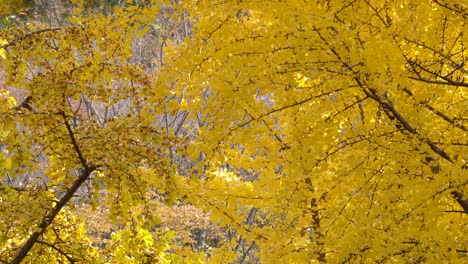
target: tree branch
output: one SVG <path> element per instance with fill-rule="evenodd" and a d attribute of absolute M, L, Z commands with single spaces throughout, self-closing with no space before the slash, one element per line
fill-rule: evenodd
<path fill-rule="evenodd" d="M 25 258 L 36 242 L 38 242 L 39 237 L 45 232 L 46 228 L 50 225 L 61 210 L 69 201 L 73 196 L 78 189 L 89 177 L 96 167 L 93 166 L 88 166 L 88 168 L 83 171 L 80 176 L 72 185 L 67 191 L 64 196 L 60 199 L 50 212 L 46 214 L 43 218 L 41 222 L 38 226 L 38 231 L 33 232 L 27 240 L 20 249 L 15 257 L 11 263 L 12 264 L 19 264 Z"/>
<path fill-rule="evenodd" d="M 452 193 L 451 191 L 452 196 L 456 199 L 457 203 L 464 209 L 464 212 L 468 214 L 468 198 L 466 199 L 462 199 L 464 198 L 464 194 L 461 192 L 457 191 L 453 191 Z"/>
<path fill-rule="evenodd" d="M 62 30 L 62 28 L 44 28 L 46 29 L 42 29 L 35 31 L 29 32 L 23 35 L 16 38 L 12 41 L 6 44 L 2 45 L 0 45 L 0 49 L 1 48 L 5 49 L 15 44 L 16 42 L 21 41 L 30 37 L 34 35 L 40 34 L 46 32 L 53 32 Z"/>
<path fill-rule="evenodd" d="M 85 158 L 84 158 L 75 138 L 74 132 L 72 130 L 71 126 L 68 122 L 66 114 L 63 112 L 60 113 L 64 119 L 64 123 L 68 132 L 72 144 L 74 149 L 77 154 L 80 161 L 85 170 L 88 169 L 89 166 Z"/>
<path fill-rule="evenodd" d="M 37 243 L 46 245 L 46 246 L 50 247 L 62 255 L 71 263 L 76 263 L 77 261 L 71 257 L 65 252 L 59 248 L 57 247 L 53 244 L 40 240 L 38 240 Z"/>
<path fill-rule="evenodd" d="M 467 9 L 462 6 L 463 5 L 458 5 L 454 4 L 454 6 L 450 6 L 450 5 L 439 0 L 433 0 L 433 2 L 449 10 L 461 15 L 464 18 L 468 18 L 468 14 Z"/>
<path fill-rule="evenodd" d="M 79 159 L 83 166 L 83 170 L 78 178 L 70 187 L 66 192 L 62 198 L 58 201 L 51 211 L 50 211 L 45 215 L 40 223 L 37 227 L 37 231 L 33 232 L 26 241 L 20 249 L 15 257 L 11 263 L 14 264 L 19 264 L 28 254 L 41 235 L 45 232 L 46 228 L 54 221 L 55 217 L 59 214 L 62 209 L 70 200 L 81 185 L 89 178 L 91 174 L 96 168 L 94 165 L 90 165 L 83 156 L 81 151 L 78 145 L 73 132 L 65 114 L 62 111 L 62 115 L 64 118 L 64 122 L 74 149 L 77 154 Z"/>
<path fill-rule="evenodd" d="M 468 83 L 454 81 L 447 78 L 446 82 L 441 81 L 431 80 L 423 78 L 418 78 L 409 76 L 408 78 L 414 80 L 423 82 L 427 83 L 436 84 L 453 86 L 460 87 L 468 87 Z"/>
<path fill-rule="evenodd" d="M 395 126 L 400 126 L 405 130 L 419 137 L 421 141 L 427 144 L 433 151 L 446 160 L 453 163 L 451 158 L 445 151 L 441 149 L 433 142 L 429 139 L 425 138 L 416 131 L 409 123 L 395 108 L 393 104 L 389 99 L 384 96 L 378 95 L 376 91 L 372 88 L 366 87 L 365 83 L 359 78 L 359 72 L 352 71 L 354 75 L 353 79 L 366 95 L 371 98 L 375 101 L 381 106 L 388 117 L 392 119 L 396 119 L 398 122 Z M 335 49 L 321 33 L 318 28 L 313 29 L 316 31 L 318 35 L 324 42 L 328 46 L 330 50 L 336 57 L 340 61 L 343 66 L 349 68 L 350 66 L 346 61 L 342 59 L 338 52 Z"/>

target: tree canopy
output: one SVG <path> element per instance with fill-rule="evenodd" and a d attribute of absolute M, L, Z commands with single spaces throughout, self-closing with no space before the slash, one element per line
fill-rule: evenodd
<path fill-rule="evenodd" d="M 169 1 L 114 1 L 98 10 L 75 0 L 64 23 L 37 22 L 12 24 L 0 31 L 0 66 L 3 71 L 0 110 L 1 179 L 0 192 L 0 261 L 7 263 L 33 262 L 108 263 L 267 263 L 274 261 L 289 263 L 465 263 L 468 258 L 468 198 L 467 190 L 468 68 L 466 64 L 468 9 L 467 1 L 443 0 L 402 1 L 389 0 Z M 188 205 L 210 216 L 210 225 L 216 226 L 219 236 L 196 246 L 185 243 L 169 228 L 161 227 L 161 208 Z M 101 211 L 114 228 L 103 247 L 96 244 L 89 226 L 90 214 Z M 151 55 L 142 43 L 150 38 L 156 47 Z"/>

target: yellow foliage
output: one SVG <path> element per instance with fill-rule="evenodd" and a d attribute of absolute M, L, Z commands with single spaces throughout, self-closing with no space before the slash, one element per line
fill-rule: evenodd
<path fill-rule="evenodd" d="M 329 263 L 354 262 L 377 263 L 462 263 L 467 261 L 467 211 L 465 207 L 468 179 L 466 168 L 468 114 L 466 48 L 467 4 L 452 0 L 396 1 L 392 0 L 322 1 L 283 0 L 275 1 L 200 0 L 196 1 L 163 1 L 143 2 L 131 1 L 100 14 L 86 10 L 84 1 L 74 1 L 81 7 L 72 12 L 68 26 L 48 27 L 33 24 L 0 31 L 0 65 L 6 76 L 6 84 L 26 94 L 24 101 L 18 103 L 6 91 L 0 94 L 0 132 L 2 176 L 0 198 L 0 261 L 17 263 L 23 259 L 45 263 L 68 261 L 126 263 L 228 263 L 232 262 Z M 210 214 L 211 221 L 228 233 L 211 247 L 191 249 L 174 240 L 172 232 L 157 228 L 151 201 L 157 191 L 167 206 L 189 203 Z M 109 218 L 119 229 L 113 232 L 112 241 L 104 250 L 90 247 L 85 228 L 75 214 L 73 197 L 80 194 L 83 201 L 98 207 L 104 202 Z M 157 70 L 137 61 L 138 39 L 150 35 L 165 45 Z M 184 38 L 168 37 L 159 23 L 182 20 L 173 30 L 187 33 Z M 15 184 L 23 176 L 39 168 L 42 175 L 24 185 Z"/>

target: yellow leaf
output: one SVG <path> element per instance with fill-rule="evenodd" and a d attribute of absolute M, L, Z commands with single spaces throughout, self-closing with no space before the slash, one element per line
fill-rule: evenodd
<path fill-rule="evenodd" d="M 4 39 L 0 39 L 0 57 L 3 57 L 1 58 L 6 59 L 5 50 L 3 47 L 3 46 L 8 44 L 9 43 L 5 40 Z"/>
<path fill-rule="evenodd" d="M 4 164 L 5 168 L 7 169 L 11 169 L 13 164 L 12 163 L 12 158 L 6 158 Z"/>

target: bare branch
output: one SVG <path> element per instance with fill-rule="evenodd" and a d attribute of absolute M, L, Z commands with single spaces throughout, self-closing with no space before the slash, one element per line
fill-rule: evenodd
<path fill-rule="evenodd" d="M 56 251 L 60 254 L 64 256 L 70 263 L 75 263 L 78 261 L 76 260 L 68 255 L 68 254 L 59 248 L 57 247 L 53 244 L 40 240 L 38 240 L 37 243 L 45 245 L 49 247 L 50 247 Z"/>

